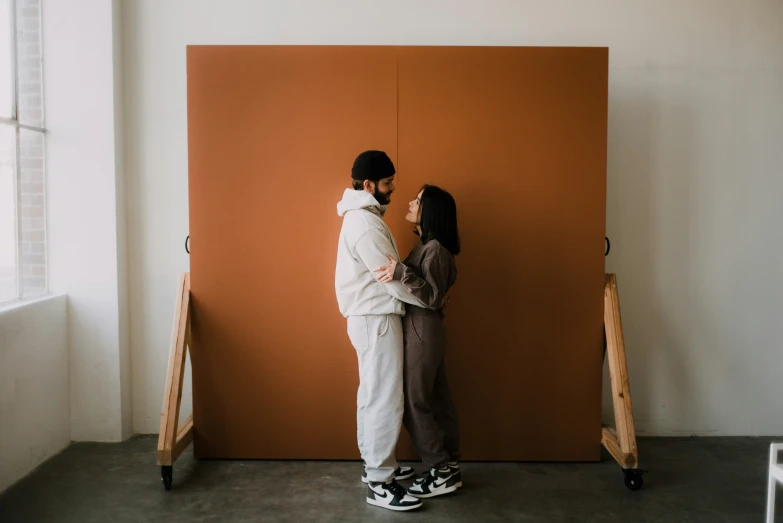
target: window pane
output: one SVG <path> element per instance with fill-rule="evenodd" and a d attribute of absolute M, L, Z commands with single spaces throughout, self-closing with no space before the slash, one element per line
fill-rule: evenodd
<path fill-rule="evenodd" d="M 15 177 L 16 167 L 15 163 L 16 133 L 14 127 L 0 124 L 0 302 L 16 299 L 18 295 L 17 274 L 16 266 L 17 262 L 16 221 L 16 198 Z"/>
<path fill-rule="evenodd" d="M 12 43 L 13 34 L 11 20 L 11 0 L 0 0 L 0 117 L 10 118 L 12 116 L 13 92 L 12 55 L 13 44 Z"/>
<path fill-rule="evenodd" d="M 42 51 L 40 27 L 41 23 L 41 13 L 40 0 L 16 0 L 17 59 L 19 118 L 20 122 L 38 127 L 43 125 L 42 67 Z"/>
<path fill-rule="evenodd" d="M 46 222 L 45 207 L 44 139 L 44 135 L 40 132 L 20 129 L 21 200 L 21 218 L 22 274 L 23 278 L 22 291 L 24 297 L 46 292 L 47 288 L 46 278 L 47 274 L 45 240 L 45 226 Z"/>

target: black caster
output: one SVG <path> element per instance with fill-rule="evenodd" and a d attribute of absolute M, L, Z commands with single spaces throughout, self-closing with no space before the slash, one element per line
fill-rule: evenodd
<path fill-rule="evenodd" d="M 161 466 L 161 477 L 165 490 L 169 491 L 171 489 L 173 477 L 173 470 L 172 466 Z"/>
<path fill-rule="evenodd" d="M 625 486 L 631 490 L 635 491 L 641 489 L 643 485 L 643 476 L 644 471 L 637 469 L 623 469 L 624 475 L 624 480 Z"/>

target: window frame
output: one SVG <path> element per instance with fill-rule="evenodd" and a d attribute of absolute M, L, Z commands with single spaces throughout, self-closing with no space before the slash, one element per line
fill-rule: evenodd
<path fill-rule="evenodd" d="M 15 273 L 16 285 L 16 298 L 0 301 L 0 307 L 4 308 L 10 305 L 40 298 L 49 294 L 48 239 L 47 217 L 48 204 L 46 153 L 46 117 L 43 30 L 43 2 L 39 0 L 38 34 L 40 50 L 41 90 L 41 126 L 22 123 L 19 116 L 20 97 L 19 58 L 19 36 L 17 24 L 17 0 L 9 0 L 10 29 L 9 33 L 11 57 L 11 118 L 0 116 L 0 126 L 9 126 L 14 128 L 15 141 L 14 156 L 15 227 L 16 259 Z M 25 296 L 24 277 L 24 252 L 22 238 L 23 227 L 22 206 L 21 130 L 36 132 L 42 135 L 43 171 L 43 251 L 45 272 L 43 291 Z"/>

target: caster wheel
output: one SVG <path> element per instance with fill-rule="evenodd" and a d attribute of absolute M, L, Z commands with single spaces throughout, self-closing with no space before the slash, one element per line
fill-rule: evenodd
<path fill-rule="evenodd" d="M 642 478 L 643 471 L 636 469 L 624 469 L 624 480 L 625 486 L 631 490 L 635 491 L 641 489 L 643 485 L 643 476 Z"/>
<path fill-rule="evenodd" d="M 173 470 L 172 466 L 161 466 L 161 477 L 165 490 L 169 491 L 171 489 L 173 477 Z"/>

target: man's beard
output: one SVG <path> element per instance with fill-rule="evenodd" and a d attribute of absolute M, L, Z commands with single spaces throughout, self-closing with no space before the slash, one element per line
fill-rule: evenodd
<path fill-rule="evenodd" d="M 387 205 L 390 203 L 390 199 L 392 192 L 387 193 L 383 193 L 381 192 L 376 188 L 374 195 L 375 199 L 377 200 L 379 204 L 383 205 Z"/>

